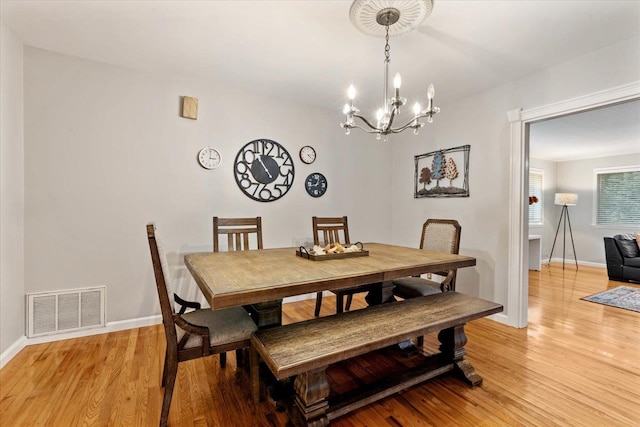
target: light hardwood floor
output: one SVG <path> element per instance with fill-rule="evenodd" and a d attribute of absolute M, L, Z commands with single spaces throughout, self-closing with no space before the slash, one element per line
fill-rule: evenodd
<path fill-rule="evenodd" d="M 472 388 L 453 376 L 444 376 L 354 412 L 333 422 L 335 426 L 489 426 L 497 425 L 640 426 L 640 313 L 582 301 L 581 297 L 620 285 L 639 286 L 608 281 L 605 270 L 581 266 L 579 271 L 553 264 L 539 272 L 530 272 L 529 309 L 529 328 L 517 330 L 486 319 L 472 322 L 465 328 L 468 336 L 467 357 L 485 381 L 481 387 Z M 162 395 L 160 384 L 164 347 L 164 338 L 160 325 L 108 334 L 31 346 L 24 349 L 0 371 L 0 426 L 158 425 Z M 288 418 L 265 400 L 256 408 L 250 402 L 244 371 L 236 370 L 234 354 L 230 352 L 227 367 L 221 370 L 216 356 L 180 364 L 169 421 L 172 426 L 285 426 Z M 332 387 L 345 388 L 366 378 L 370 367 L 390 369 L 380 357 L 373 355 L 331 369 Z M 315 299 L 285 305 L 283 316 L 285 323 L 312 318 Z M 323 306 L 323 315 L 330 314 L 336 304 L 329 297 Z M 425 339 L 425 351 L 435 348 L 435 337 Z M 360 294 L 354 298 L 354 308 L 365 307 Z"/>

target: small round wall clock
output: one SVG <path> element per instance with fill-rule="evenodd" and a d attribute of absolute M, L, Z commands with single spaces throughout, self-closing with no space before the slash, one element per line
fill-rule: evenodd
<path fill-rule="evenodd" d="M 206 147 L 201 150 L 198 154 L 198 159 L 199 163 L 203 168 L 208 169 L 213 169 L 219 167 L 221 162 L 221 157 L 219 152 L 215 149 L 211 147 Z"/>
<path fill-rule="evenodd" d="M 310 164 L 314 162 L 316 159 L 316 152 L 314 148 L 310 146 L 305 146 L 300 149 L 299 155 L 302 162 L 306 164 Z"/>
<path fill-rule="evenodd" d="M 235 158 L 234 167 L 234 173 L 235 179 L 241 191 L 251 199 L 262 202 L 269 202 L 277 200 L 285 195 L 292 186 L 295 174 L 293 160 L 287 150 L 277 142 L 266 139 L 260 139 L 249 142 L 242 147 Z"/>
<path fill-rule="evenodd" d="M 305 188 L 308 194 L 313 197 L 320 197 L 324 195 L 327 190 L 327 179 L 323 174 L 316 172 L 308 175 L 305 181 Z"/>

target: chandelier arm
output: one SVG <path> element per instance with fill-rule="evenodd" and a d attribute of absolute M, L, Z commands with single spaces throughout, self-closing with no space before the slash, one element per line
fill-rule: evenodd
<path fill-rule="evenodd" d="M 395 106 L 394 106 L 391 112 L 391 113 L 388 124 L 385 127 L 386 130 L 391 130 L 392 128 L 393 121 L 398 111 L 397 107 Z"/>
<path fill-rule="evenodd" d="M 393 133 L 399 133 L 403 131 L 408 128 L 420 128 L 424 125 L 418 122 L 422 118 L 427 118 L 432 117 L 437 113 L 431 109 L 430 111 L 416 115 L 413 119 L 403 126 L 393 129 L 389 129 Z"/>
<path fill-rule="evenodd" d="M 367 133 L 374 133 L 381 134 L 383 133 L 379 130 L 381 129 L 367 129 L 362 127 L 362 126 L 361 126 L 356 125 L 352 126 L 366 132 Z"/>
<path fill-rule="evenodd" d="M 381 130 L 377 128 L 368 129 L 356 124 L 351 124 L 353 125 L 349 125 L 350 130 L 351 129 L 356 128 L 361 130 L 367 133 L 372 134 L 383 134 Z"/>
<path fill-rule="evenodd" d="M 407 129 L 408 128 L 412 128 L 417 129 L 421 128 L 423 124 L 419 123 L 414 123 L 417 121 L 414 119 L 402 126 L 397 128 L 389 129 L 390 133 L 399 133 Z"/>
<path fill-rule="evenodd" d="M 400 133 L 409 128 L 418 129 L 423 128 L 423 123 L 413 124 L 413 119 L 412 121 L 408 123 L 401 127 L 389 130 L 389 133 Z"/>
<path fill-rule="evenodd" d="M 353 114 L 353 117 L 358 118 L 364 122 L 370 128 L 374 130 L 380 131 L 380 130 L 377 126 L 373 126 L 367 119 L 362 116 L 358 114 Z M 362 129 L 363 129 L 362 127 L 356 126 Z"/>

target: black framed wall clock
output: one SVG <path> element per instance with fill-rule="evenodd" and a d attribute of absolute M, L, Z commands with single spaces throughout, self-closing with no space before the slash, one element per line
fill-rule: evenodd
<path fill-rule="evenodd" d="M 310 146 L 306 145 L 308 146 L 305 146 L 300 149 L 299 156 L 302 162 L 306 164 L 310 164 L 314 162 L 316 159 L 316 152 L 314 148 Z"/>
<path fill-rule="evenodd" d="M 305 181 L 305 188 L 308 194 L 313 197 L 321 197 L 326 193 L 328 184 L 325 176 L 319 172 L 315 172 L 308 175 Z"/>
<path fill-rule="evenodd" d="M 267 139 L 258 139 L 248 143 L 241 148 L 234 161 L 234 174 L 236 182 L 243 193 L 252 199 L 261 202 L 269 202 L 277 200 L 284 196 L 292 186 L 295 175 L 293 160 L 289 153 L 280 143 Z"/>

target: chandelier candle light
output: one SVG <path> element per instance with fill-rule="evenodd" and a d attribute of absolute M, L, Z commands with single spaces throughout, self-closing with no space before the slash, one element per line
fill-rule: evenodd
<path fill-rule="evenodd" d="M 353 23 L 360 31 L 370 35 L 381 35 L 381 30 L 385 36 L 384 85 L 382 108 L 377 111 L 375 125 L 360 114 L 358 109 L 354 105 L 356 91 L 354 86 L 350 85 L 347 92 L 349 101 L 344 107 L 343 112 L 346 117 L 346 121 L 340 125 L 345 129 L 345 133 L 349 135 L 351 128 L 357 128 L 369 133 L 376 134 L 377 140 L 382 137 L 386 141 L 388 134 L 399 133 L 407 129 L 414 129 L 414 134 L 418 134 L 419 130 L 425 124 L 419 121 L 425 117 L 430 124 L 433 120 L 433 116 L 441 110 L 433 105 L 435 90 L 433 84 L 429 85 L 427 92 L 428 104 L 424 111 L 418 102 L 413 105 L 413 118 L 403 125 L 393 127 L 394 120 L 400 112 L 400 108 L 406 104 L 406 98 L 400 96 L 401 76 L 397 72 L 393 81 L 395 92 L 393 98 L 388 98 L 390 51 L 389 39 L 390 29 L 393 34 L 402 34 L 413 30 L 430 14 L 433 7 L 433 0 L 420 0 L 413 2 L 382 1 L 374 2 L 367 0 L 354 0 L 350 10 L 350 16 Z M 354 121 L 357 117 L 365 126 L 361 126 Z M 372 23 L 374 15 L 377 25 Z"/>

